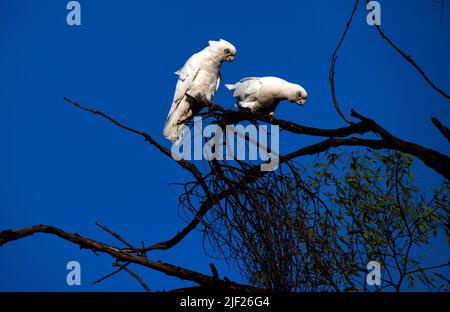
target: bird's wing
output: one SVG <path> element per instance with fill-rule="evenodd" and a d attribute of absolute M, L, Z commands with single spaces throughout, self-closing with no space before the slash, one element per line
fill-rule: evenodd
<path fill-rule="evenodd" d="M 262 82 L 260 78 L 254 77 L 247 77 L 249 78 L 245 78 L 240 81 L 242 86 L 243 86 L 242 90 L 240 90 L 239 94 L 241 98 L 248 100 L 253 100 L 260 89 L 262 85 Z"/>
<path fill-rule="evenodd" d="M 248 77 L 240 80 L 240 82 L 232 86 L 234 91 L 233 96 L 238 99 L 237 104 L 238 107 L 253 109 L 253 107 L 258 106 L 257 95 L 262 86 L 262 82 L 260 78 L 254 77 Z"/>
<path fill-rule="evenodd" d="M 258 77 L 245 77 L 247 78 L 243 78 L 239 81 L 242 83 L 248 81 L 254 80 L 259 81 L 262 79 Z"/>
<path fill-rule="evenodd" d="M 176 87 L 173 102 L 167 118 L 169 121 L 176 110 L 177 110 L 178 106 L 187 93 L 191 87 L 194 81 L 200 70 L 197 62 L 191 57 L 181 69 L 176 72 L 179 77 Z"/>

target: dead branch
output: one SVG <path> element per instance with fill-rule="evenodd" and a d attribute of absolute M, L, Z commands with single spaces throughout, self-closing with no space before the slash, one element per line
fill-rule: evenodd
<path fill-rule="evenodd" d="M 112 272 L 108 274 L 93 282 L 93 284 L 97 284 L 111 277 L 125 269 L 130 263 L 131 262 L 127 262 L 119 267 L 119 268 Z"/>
<path fill-rule="evenodd" d="M 135 249 L 133 245 L 128 242 L 119 235 L 111 230 L 107 227 L 103 225 L 98 222 L 95 222 L 95 224 L 108 233 L 118 240 L 123 243 L 130 248 L 130 249 L 139 254 L 139 251 Z"/>
<path fill-rule="evenodd" d="M 334 105 L 338 113 L 347 123 L 352 124 L 352 122 L 342 112 L 339 105 L 336 94 L 334 77 L 335 75 L 335 69 L 337 58 L 337 54 L 346 36 L 349 29 L 355 13 L 360 0 L 356 0 L 350 16 L 346 24 L 346 26 L 338 44 L 335 49 L 332 55 L 331 60 L 329 72 L 329 79 L 331 90 Z"/>
<path fill-rule="evenodd" d="M 0 247 L 10 242 L 24 238 L 39 233 L 43 233 L 57 236 L 65 240 L 80 246 L 81 249 L 88 249 L 107 254 L 121 262 L 128 262 L 138 264 L 143 266 L 183 280 L 188 280 L 196 283 L 199 285 L 207 287 L 215 287 L 232 291 L 242 291 L 247 292 L 256 291 L 257 289 L 250 286 L 239 284 L 218 279 L 217 280 L 210 276 L 177 266 L 157 261 L 151 261 L 145 256 L 132 254 L 118 249 L 103 243 L 89 238 L 83 237 L 76 233 L 69 233 L 53 226 L 45 225 L 36 225 L 18 230 L 7 230 L 0 232 Z"/>
<path fill-rule="evenodd" d="M 140 283 L 143 288 L 144 288 L 146 292 L 151 292 L 150 288 L 147 285 L 141 277 L 131 270 L 125 266 L 118 264 L 113 264 L 113 266 L 120 266 L 119 270 L 123 270 L 125 271 Z"/>
<path fill-rule="evenodd" d="M 332 147 L 345 146 L 363 146 L 375 149 L 388 149 L 400 151 L 414 156 L 420 159 L 428 166 L 443 176 L 448 180 L 450 180 L 450 158 L 447 156 L 438 152 L 424 147 L 417 144 L 399 139 L 388 132 L 374 121 L 359 114 L 352 109 L 352 116 L 360 119 L 373 132 L 381 136 L 381 140 L 362 139 L 356 137 L 352 137 L 344 139 L 336 138 L 331 138 L 323 141 L 300 149 L 287 155 L 281 156 L 280 159 L 280 163 L 302 156 L 317 154 L 327 150 Z"/>
<path fill-rule="evenodd" d="M 303 126 L 287 121 L 276 119 L 271 119 L 267 116 L 250 114 L 243 112 L 238 112 L 227 110 L 214 103 L 207 103 L 210 110 L 208 114 L 224 122 L 249 120 L 253 121 L 258 120 L 273 124 L 293 133 L 315 136 L 333 137 L 324 141 L 298 150 L 280 158 L 280 163 L 305 155 L 317 154 L 327 150 L 332 147 L 345 146 L 364 146 L 376 149 L 393 149 L 409 153 L 423 160 L 427 165 L 443 175 L 448 179 L 450 175 L 449 162 L 448 157 L 432 150 L 427 149 L 413 143 L 400 140 L 390 134 L 375 122 L 352 111 L 352 116 L 362 120 L 358 123 L 354 123 L 350 126 L 336 129 L 321 129 Z M 205 183 L 204 178 L 195 165 L 184 160 L 179 160 L 180 165 L 191 172 L 201 186 L 208 198 L 203 202 L 190 223 L 170 239 L 138 250 L 144 252 L 157 249 L 164 250 L 169 249 L 176 245 L 196 227 L 211 207 L 219 202 L 235 190 L 229 189 L 213 194 Z M 65 98 L 66 101 L 82 109 L 101 116 L 124 129 L 142 136 L 166 155 L 171 157 L 170 151 L 157 142 L 147 133 L 121 124 L 113 118 L 97 110 L 89 108 L 69 99 Z M 345 137 L 352 134 L 363 134 L 372 131 L 382 136 L 384 140 L 367 140 L 354 137 L 347 139 L 338 139 L 334 137 Z M 260 177 L 264 174 L 256 166 L 244 176 L 242 183 L 247 183 Z M 125 252 L 131 249 L 124 249 Z"/>
<path fill-rule="evenodd" d="M 113 118 L 109 116 L 98 110 L 87 107 L 80 104 L 65 97 L 64 96 L 64 100 L 78 108 L 92 113 L 100 116 L 106 119 L 121 128 L 131 132 L 142 136 L 147 141 L 154 146 L 164 154 L 174 160 L 172 156 L 170 151 L 165 147 L 160 144 L 155 140 L 147 133 L 124 125 Z M 203 177 L 201 173 L 196 166 L 189 162 L 181 159 L 181 160 L 176 161 L 181 167 L 188 170 L 194 177 L 201 186 L 210 201 L 214 201 L 215 200 L 209 189 L 205 183 Z M 178 240 L 175 238 L 180 237 L 182 238 L 194 228 L 196 224 L 194 219 L 194 226 L 187 231 L 185 227 L 182 232 L 187 233 L 182 236 L 175 236 L 171 241 L 178 243 L 181 239 Z M 201 218 L 201 213 L 199 215 Z"/>
<path fill-rule="evenodd" d="M 378 32 L 382 38 L 383 39 L 396 51 L 400 54 L 402 58 L 403 58 L 415 68 L 431 87 L 447 99 L 450 100 L 450 96 L 444 91 L 440 88 L 430 79 L 422 68 L 415 62 L 413 58 L 402 50 L 391 40 L 387 36 L 383 31 L 380 25 L 375 24 L 375 26 Z M 368 3 L 371 1 L 367 0 L 365 1 Z"/>
<path fill-rule="evenodd" d="M 250 116 L 244 112 L 236 112 L 228 111 L 213 103 L 209 103 L 212 110 L 208 113 L 220 120 L 227 121 L 241 121 L 245 120 L 249 121 L 256 120 L 263 121 L 280 127 L 293 133 L 314 136 L 330 137 L 330 139 L 302 148 L 297 151 L 284 156 L 280 156 L 281 162 L 305 155 L 311 155 L 320 153 L 327 150 L 332 147 L 345 146 L 363 146 L 378 149 L 391 149 L 410 154 L 422 160 L 428 166 L 448 179 L 450 178 L 450 158 L 445 155 L 431 149 L 426 148 L 417 144 L 399 139 L 390 133 L 372 119 L 363 116 L 352 109 L 351 116 L 360 120 L 360 123 L 353 123 L 350 126 L 336 129 L 321 129 L 303 126 L 282 120 L 276 119 L 270 119 L 269 117 L 256 115 Z M 380 136 L 383 140 L 370 140 L 354 137 L 346 139 L 338 139 L 338 137 L 344 138 L 356 134 L 363 134 L 368 132 L 372 132 Z"/>
<path fill-rule="evenodd" d="M 450 141 L 450 130 L 440 122 L 437 118 L 433 117 L 431 118 L 432 122 L 435 126 L 442 134 L 448 141 L 449 143 Z"/>

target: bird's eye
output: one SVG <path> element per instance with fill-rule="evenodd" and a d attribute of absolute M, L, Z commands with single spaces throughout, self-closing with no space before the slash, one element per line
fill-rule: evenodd
<path fill-rule="evenodd" d="M 297 95 L 298 98 L 301 98 L 303 96 L 302 92 L 298 92 Z"/>
<path fill-rule="evenodd" d="M 225 50 L 224 48 L 224 52 L 227 54 L 231 53 L 230 52 L 230 49 L 226 48 Z"/>

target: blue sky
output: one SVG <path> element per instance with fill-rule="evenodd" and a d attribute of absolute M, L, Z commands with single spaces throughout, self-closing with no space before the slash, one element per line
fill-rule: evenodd
<path fill-rule="evenodd" d="M 110 243 L 114 241 L 93 224 L 99 221 L 125 236 L 128 241 L 153 243 L 168 238 L 185 225 L 177 214 L 177 197 L 169 188 L 168 183 L 188 181 L 191 177 L 170 160 L 140 138 L 115 127 L 103 120 L 74 108 L 61 99 L 65 96 L 108 113 L 130 126 L 146 131 L 169 148 L 169 143 L 162 135 L 162 129 L 172 98 L 177 77 L 172 73 L 184 64 L 187 57 L 205 47 L 208 40 L 223 38 L 233 43 L 238 51 L 235 61 L 222 67 L 223 81 L 228 84 L 246 76 L 275 75 L 303 85 L 310 95 L 305 108 L 284 102 L 277 112 L 278 117 L 311 126 L 332 128 L 344 125 L 333 107 L 328 83 L 329 60 L 353 5 L 353 1 L 171 1 L 81 1 L 82 26 L 66 25 L 66 1 L 0 0 L 0 137 L 2 145 L 0 156 L 0 229 L 19 228 L 39 223 L 49 224 Z M 337 92 L 343 111 L 348 113 L 351 107 L 376 120 L 397 136 L 450 154 L 449 145 L 430 122 L 431 116 L 437 116 L 445 124 L 450 125 L 449 102 L 431 89 L 417 72 L 393 51 L 366 22 L 366 11 L 362 2 L 348 36 L 340 51 L 336 70 Z M 124 272 L 95 286 L 92 282 L 112 270 L 110 256 L 98 256 L 51 236 L 37 235 L 0 248 L 0 291 L 141 291 L 140 285 Z M 442 20 L 432 1 L 381 1 L 383 29 L 398 45 L 411 54 L 440 88 L 450 91 L 450 5 L 446 7 Z M 200 233 L 194 232 L 171 251 L 151 253 L 150 257 L 207 273 L 209 262 L 215 262 L 221 275 L 241 281 L 235 270 L 206 256 L 202 251 Z M 137 269 L 151 289 L 169 289 L 191 285 L 156 272 Z M 443 180 L 419 161 L 414 170 L 427 192 Z M 68 287 L 65 281 L 67 261 L 80 261 L 82 269 L 82 287 Z M 281 143 L 281 150 L 288 151 L 316 140 L 311 138 L 286 136 Z M 430 262 L 448 258 L 448 247 L 442 238 L 431 251 Z M 222 84 L 214 100 L 228 107 L 234 101 Z"/>

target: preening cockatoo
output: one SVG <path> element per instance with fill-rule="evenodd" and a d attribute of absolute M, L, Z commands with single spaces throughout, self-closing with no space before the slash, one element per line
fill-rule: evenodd
<path fill-rule="evenodd" d="M 236 53 L 236 48 L 230 43 L 222 39 L 218 41 L 209 41 L 209 46 L 190 57 L 182 68 L 175 73 L 179 76 L 171 108 L 166 121 L 163 133 L 163 135 L 176 144 L 182 139 L 182 133 L 183 123 L 199 112 L 204 107 L 199 107 L 193 103 L 192 98 L 196 98 L 208 101 L 212 99 L 220 84 L 221 77 L 220 70 L 223 61 L 232 62 Z"/>
<path fill-rule="evenodd" d="M 233 92 L 233 96 L 237 99 L 237 104 L 240 108 L 249 110 L 253 113 L 269 114 L 273 115 L 276 108 L 283 99 L 303 106 L 306 102 L 307 98 L 307 91 L 300 85 L 291 83 L 280 78 L 274 77 L 251 77 L 249 78 L 245 78 L 235 84 L 227 84 L 226 87 Z"/>

